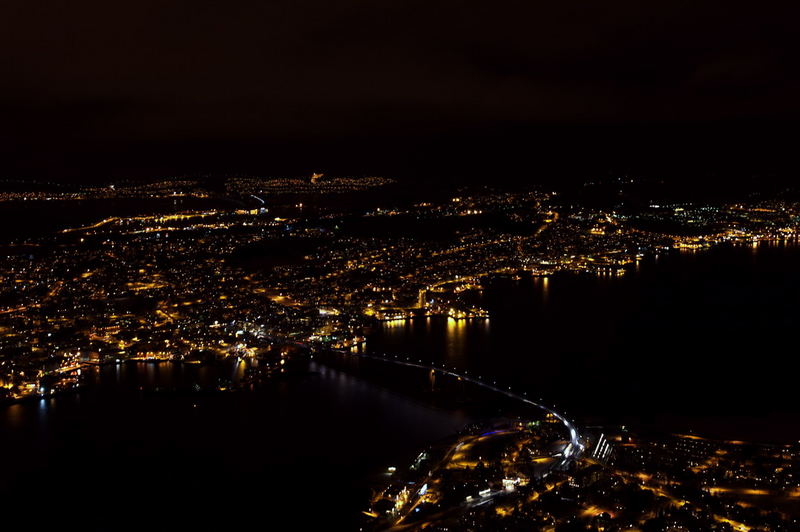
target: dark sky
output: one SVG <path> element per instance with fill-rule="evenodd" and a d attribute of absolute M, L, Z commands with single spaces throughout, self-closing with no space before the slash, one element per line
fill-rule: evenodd
<path fill-rule="evenodd" d="M 315 170 L 354 174 L 445 176 L 511 174 L 534 180 L 538 174 L 630 171 L 711 173 L 767 171 L 788 172 L 793 166 L 799 104 L 797 2 L 620 1 L 322 0 L 255 1 L 85 0 L 4 0 L 0 5 L 0 176 L 57 178 L 65 180 L 203 172 L 250 172 L 262 174 L 305 174 Z"/>

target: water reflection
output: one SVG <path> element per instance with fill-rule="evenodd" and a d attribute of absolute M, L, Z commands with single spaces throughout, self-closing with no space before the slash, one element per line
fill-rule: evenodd
<path fill-rule="evenodd" d="M 446 347 L 446 360 L 454 364 L 462 361 L 465 349 L 465 344 L 467 340 L 467 320 L 458 320 L 448 317 L 446 322 L 447 324 Z"/>
<path fill-rule="evenodd" d="M 481 304 L 491 312 L 491 321 L 427 319 L 424 327 L 381 328 L 368 339 L 368 349 L 382 353 L 408 355 L 494 377 L 537 396 L 542 395 L 570 410 L 589 410 L 585 415 L 599 415 L 605 412 L 688 413 L 696 414 L 698 406 L 732 415 L 756 409 L 773 408 L 777 404 L 800 411 L 790 391 L 795 385 L 789 376 L 800 367 L 783 346 L 794 343 L 791 324 L 800 323 L 800 311 L 795 302 L 800 299 L 800 247 L 773 241 L 754 247 L 749 243 L 642 258 L 625 276 L 560 275 L 528 278 L 516 283 L 497 281 L 487 285 Z M 769 353 L 776 364 L 755 366 L 750 362 L 757 353 Z M 745 383 L 751 393 L 744 395 L 732 383 Z M 684 383 L 676 396 L 675 383 Z M 564 393 L 565 382 L 570 384 L 570 393 Z"/>
<path fill-rule="evenodd" d="M 29 494 L 41 492 L 54 479 L 66 481 L 70 486 L 48 500 L 46 511 L 64 529 L 106 530 L 111 522 L 113 530 L 142 530 L 157 522 L 175 523 L 174 529 L 228 529 L 252 525 L 252 511 L 229 512 L 229 508 L 241 508 L 242 501 L 278 519 L 295 519 L 307 511 L 309 486 L 320 496 L 313 503 L 317 513 L 303 520 L 311 530 L 322 530 L 331 522 L 344 523 L 343 529 L 357 529 L 355 522 L 373 473 L 398 460 L 411 460 L 421 448 L 462 428 L 470 420 L 465 414 L 431 407 L 354 376 L 314 363 L 308 372 L 266 382 L 252 393 L 195 392 L 186 385 L 241 374 L 246 363 L 241 361 L 230 367 L 203 367 L 174 364 L 128 364 L 98 368 L 97 383 L 76 394 L 63 395 L 53 400 L 31 401 L 0 408 L 0 451 L 7 458 L 0 480 L 0 497 L 10 509 L 32 500 Z M 146 500 L 140 510 L 120 520 L 119 507 Z M 215 503 L 198 512 L 185 511 L 212 496 Z M 257 449 L 257 456 L 242 455 L 242 449 Z M 91 499 L 91 511 L 75 513 L 75 508 L 84 508 Z M 159 389 L 139 390 L 153 382 Z M 214 527 L 208 527 L 208 519 L 216 520 Z"/>

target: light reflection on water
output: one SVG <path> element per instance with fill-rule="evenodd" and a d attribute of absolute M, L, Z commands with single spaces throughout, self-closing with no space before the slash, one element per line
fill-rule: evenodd
<path fill-rule="evenodd" d="M 573 412 L 603 415 L 608 412 L 642 415 L 675 414 L 741 415 L 774 410 L 800 411 L 800 406 L 789 392 L 794 386 L 791 376 L 800 366 L 783 346 L 795 343 L 791 331 L 800 325 L 800 275 L 800 247 L 775 241 L 756 245 L 725 246 L 686 253 L 663 253 L 659 257 L 641 260 L 625 276 L 562 275 L 535 277 L 515 283 L 499 281 L 486 287 L 482 304 L 492 315 L 487 322 L 430 319 L 401 328 L 381 328 L 368 338 L 367 349 L 380 353 L 405 354 L 493 377 L 537 396 L 543 396 Z M 769 356 L 771 364 L 753 364 L 754 356 Z"/>
<path fill-rule="evenodd" d="M 241 375 L 246 363 L 240 362 L 225 368 L 137 363 L 102 367 L 95 385 L 78 393 L 0 407 L 0 453 L 7 458 L 0 479 L 0 497 L 8 507 L 21 508 L 42 485 L 56 480 L 69 486 L 48 499 L 47 513 L 72 529 L 80 521 L 82 529 L 96 529 L 140 530 L 166 515 L 179 529 L 208 528 L 207 519 L 215 520 L 216 530 L 252 523 L 250 507 L 272 515 L 296 518 L 308 509 L 308 490 L 325 495 L 315 499 L 316 512 L 301 521 L 311 529 L 326 529 L 330 523 L 352 523 L 368 496 L 371 475 L 394 463 L 408 463 L 425 446 L 458 430 L 471 420 L 464 414 L 431 407 L 353 375 L 312 362 L 309 372 L 267 382 L 254 392 L 194 392 L 186 385 L 196 381 L 213 382 L 220 376 Z M 119 507 L 138 504 L 136 513 L 119 522 Z M 186 512 L 201 500 L 215 501 L 200 512 Z M 91 498 L 90 512 L 72 512 Z"/>

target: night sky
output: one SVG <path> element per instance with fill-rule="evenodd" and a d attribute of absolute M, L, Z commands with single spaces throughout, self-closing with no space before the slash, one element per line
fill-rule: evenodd
<path fill-rule="evenodd" d="M 70 181 L 193 173 L 247 172 L 264 175 L 307 174 L 312 171 L 447 179 L 483 179 L 489 174 L 534 181 L 550 175 L 638 172 L 722 179 L 759 174 L 788 174 L 798 167 L 793 152 L 798 122 L 798 4 L 765 2 L 643 1 L 577 2 L 433 0 L 408 1 L 298 0 L 281 1 L 53 0 L 6 0 L 0 4 L 0 177 L 49 178 Z"/>

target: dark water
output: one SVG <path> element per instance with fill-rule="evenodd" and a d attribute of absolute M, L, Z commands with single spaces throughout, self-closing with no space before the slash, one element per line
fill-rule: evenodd
<path fill-rule="evenodd" d="M 219 369 L 145 364 L 105 367 L 94 386 L 81 394 L 0 408 L 0 496 L 4 524 L 25 523 L 37 530 L 52 525 L 65 530 L 228 530 L 241 527 L 270 529 L 353 530 L 375 474 L 388 465 L 405 463 L 425 444 L 451 434 L 470 420 L 464 414 L 436 409 L 358 377 L 319 367 L 310 373 L 271 382 L 254 393 L 205 393 L 190 392 L 191 384 L 215 383 Z M 482 295 L 493 316 L 488 322 L 458 322 L 436 319 L 386 325 L 369 339 L 370 350 L 412 354 L 417 358 L 440 361 L 504 382 L 558 404 L 580 420 L 627 421 L 678 429 L 693 428 L 732 437 L 783 441 L 800 437 L 800 402 L 797 398 L 797 326 L 800 319 L 800 247 L 765 245 L 757 247 L 729 247 L 663 256 L 622 278 L 556 276 L 546 280 L 495 282 Z"/>
<path fill-rule="evenodd" d="M 310 373 L 268 383 L 255 392 L 239 393 L 153 392 L 177 387 L 184 390 L 214 382 L 218 374 L 211 368 L 142 364 L 105 367 L 93 388 L 75 395 L 15 405 L 0 410 L 0 502 L 4 509 L 3 523 L 26 523 L 38 531 L 51 524 L 63 530 L 233 530 L 246 525 L 248 529 L 287 530 L 355 529 L 359 511 L 365 507 L 373 477 L 389 465 L 407 463 L 422 447 L 463 427 L 470 420 L 457 413 L 435 410 L 358 378 L 318 365 Z"/>
<path fill-rule="evenodd" d="M 210 198 L 176 197 L 174 198 L 136 198 L 36 201 L 24 201 L 4 202 L 0 211 L 0 221 L 3 225 L 3 244 L 6 240 L 13 239 L 49 235 L 66 228 L 91 224 L 112 216 L 122 216 L 145 215 L 157 213 L 164 214 L 196 209 L 227 209 L 241 207 L 241 203 L 225 198 Z"/>
<path fill-rule="evenodd" d="M 575 417 L 589 421 L 623 421 L 683 430 L 696 429 L 721 436 L 782 441 L 800 438 L 800 401 L 797 394 L 798 357 L 797 334 L 800 314 L 800 246 L 763 243 L 758 246 L 726 246 L 704 251 L 672 253 L 644 263 L 625 277 L 566 276 L 490 283 L 482 296 L 492 315 L 491 320 L 470 322 L 436 318 L 384 324 L 369 340 L 369 348 L 377 352 L 408 353 L 417 358 L 439 361 L 498 380 L 559 405 Z"/>

